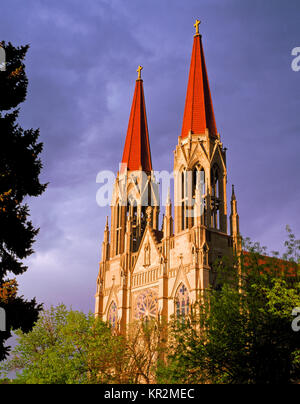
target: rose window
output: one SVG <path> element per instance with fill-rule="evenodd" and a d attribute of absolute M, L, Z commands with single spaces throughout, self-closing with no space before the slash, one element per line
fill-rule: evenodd
<path fill-rule="evenodd" d="M 151 319 L 156 318 L 157 314 L 157 305 L 158 307 L 157 293 L 156 291 L 151 289 L 147 289 L 139 294 L 136 299 L 135 316 L 136 319 Z"/>

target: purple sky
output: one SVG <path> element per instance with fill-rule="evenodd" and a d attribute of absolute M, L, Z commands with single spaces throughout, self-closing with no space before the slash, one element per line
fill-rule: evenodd
<path fill-rule="evenodd" d="M 181 128 L 194 30 L 195 18 L 202 20 L 201 30 L 218 131 L 228 152 L 228 190 L 235 183 L 242 234 L 260 242 L 273 250 L 280 250 L 285 236 L 285 225 L 289 223 L 300 238 L 299 200 L 300 73 L 291 69 L 291 50 L 300 45 L 300 0 L 150 0 L 50 0 L 3 0 L 1 4 L 0 40 L 11 41 L 14 45 L 31 44 L 26 62 L 29 85 L 27 101 L 21 107 L 20 121 L 24 128 L 40 128 L 44 144 L 42 181 L 51 183 L 44 195 L 30 202 L 33 223 L 41 229 L 35 247 L 36 253 L 28 260 L 29 271 L 18 278 L 21 292 L 28 298 L 36 297 L 47 306 L 63 302 L 83 311 L 93 310 L 96 279 L 105 219 L 110 210 L 96 205 L 96 174 L 103 169 L 117 171 L 122 155 L 138 64 L 144 66 L 143 77 L 154 170 L 173 170 L 173 153 Z"/>

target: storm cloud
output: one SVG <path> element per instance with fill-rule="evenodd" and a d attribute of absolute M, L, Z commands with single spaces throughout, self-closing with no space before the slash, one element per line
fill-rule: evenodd
<path fill-rule="evenodd" d="M 196 17 L 203 21 L 200 25 L 218 130 L 227 152 L 228 170 L 228 185 L 235 183 L 242 234 L 260 242 L 273 250 L 280 250 L 285 236 L 285 225 L 289 223 L 299 237 L 300 231 L 299 200 L 300 73 L 291 69 L 292 49 L 300 45 L 299 0 L 267 0 L 188 0 L 89 0 L 83 1 L 3 0 L 1 6 L 0 40 L 10 41 L 15 45 L 30 44 L 26 62 L 26 71 L 29 79 L 28 98 L 21 107 L 20 122 L 24 128 L 40 128 L 41 140 L 44 144 L 42 181 L 50 183 L 44 195 L 29 201 L 33 222 L 40 230 L 35 247 L 35 254 L 28 259 L 29 271 L 19 278 L 20 292 L 28 298 L 36 297 L 47 306 L 61 302 L 84 311 L 93 310 L 95 287 L 105 220 L 110 208 L 100 208 L 96 203 L 97 173 L 102 170 L 117 171 L 123 150 L 138 65 L 142 66 L 153 165 L 154 169 L 173 171 L 173 153 L 181 128 L 194 30 L 193 25 Z"/>

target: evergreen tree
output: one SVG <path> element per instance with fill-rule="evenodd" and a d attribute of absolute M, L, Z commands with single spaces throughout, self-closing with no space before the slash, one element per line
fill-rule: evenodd
<path fill-rule="evenodd" d="M 18 106 L 26 99 L 28 81 L 26 76 L 24 61 L 29 46 L 14 47 L 11 43 L 2 42 L 1 46 L 6 50 L 6 71 L 0 71 L 0 306 L 5 309 L 7 322 L 6 332 L 0 332 L 0 360 L 5 359 L 10 349 L 4 346 L 5 342 L 11 335 L 11 331 L 20 328 L 25 332 L 29 331 L 38 317 L 42 305 L 37 305 L 35 299 L 27 301 L 17 295 L 17 281 L 8 278 L 24 273 L 28 268 L 21 262 L 33 253 L 32 246 L 38 231 L 28 219 L 29 215 L 29 207 L 23 200 L 28 197 L 41 195 L 46 188 L 46 184 L 40 184 L 39 176 L 42 166 L 39 156 L 43 147 L 42 143 L 38 143 L 39 131 L 34 129 L 24 130 L 17 122 L 19 111 Z"/>

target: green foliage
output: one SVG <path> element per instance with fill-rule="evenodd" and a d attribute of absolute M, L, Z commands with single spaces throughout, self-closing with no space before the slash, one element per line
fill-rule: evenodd
<path fill-rule="evenodd" d="M 292 232 L 291 228 L 287 225 L 286 228 L 288 235 L 288 239 L 285 243 L 286 251 L 283 256 L 283 259 L 291 262 L 295 262 L 299 264 L 300 264 L 300 240 L 296 240 L 295 236 Z"/>
<path fill-rule="evenodd" d="M 3 384 L 13 384 L 12 380 L 8 379 L 9 378 L 3 378 L 5 379 L 0 379 L 0 385 Z"/>
<path fill-rule="evenodd" d="M 16 333 L 18 337 L 18 344 L 12 353 L 11 358 L 2 367 L 2 372 L 14 370 L 19 370 L 16 381 L 20 383 L 31 384 L 78 384 L 101 383 L 114 383 L 131 382 L 127 379 L 123 380 L 122 376 L 126 377 L 126 355 L 124 355 L 125 346 L 122 335 L 113 335 L 108 325 L 99 320 L 95 320 L 92 314 L 86 315 L 77 311 L 68 311 L 63 304 L 56 308 L 52 307 L 49 311 L 43 311 L 31 332 L 26 334 L 19 330 Z"/>
<path fill-rule="evenodd" d="M 91 384 L 150 383 L 154 381 L 157 360 L 161 351 L 161 347 L 164 343 L 162 330 L 163 326 L 154 321 L 132 323 L 129 328 L 126 337 L 119 334 L 106 323 L 94 318 L 92 314 L 87 315 L 77 311 L 68 310 L 63 304 L 42 312 L 31 332 L 25 333 L 19 330 L 17 331 L 18 343 L 7 361 L 0 366 L 0 374 L 4 379 L 9 371 L 17 371 L 17 376 L 12 383 L 23 384 Z"/>
<path fill-rule="evenodd" d="M 190 318 L 183 322 L 174 319 L 170 328 L 170 340 L 169 353 L 165 363 L 161 363 L 158 372 L 158 380 L 162 383 L 227 383 L 244 384 L 295 383 L 300 381 L 300 333 L 294 332 L 291 327 L 293 319 L 292 310 L 300 305 L 299 265 L 292 259 L 288 262 L 265 256 L 265 249 L 258 244 L 245 240 L 249 251 L 233 261 L 224 258 L 215 264 L 217 275 L 215 286 L 202 295 L 194 306 Z M 296 251 L 300 243 L 289 233 L 289 242 L 285 244 L 288 248 L 288 256 L 297 258 Z"/>
<path fill-rule="evenodd" d="M 28 302 L 21 297 L 13 296 L 6 300 L 1 297 L 4 285 L 9 282 L 8 275 L 19 275 L 25 272 L 27 268 L 22 261 L 33 253 L 32 246 L 38 231 L 28 219 L 30 214 L 28 206 L 23 199 L 32 196 L 38 196 L 44 192 L 46 185 L 40 184 L 39 177 L 42 166 L 39 156 L 42 151 L 42 143 L 38 143 L 39 131 L 32 129 L 24 130 L 17 122 L 19 111 L 15 108 L 26 99 L 28 81 L 26 76 L 24 61 L 29 46 L 14 47 L 11 43 L 2 42 L 1 46 L 6 50 L 6 71 L 0 71 L 0 306 L 6 310 L 7 318 L 7 332 L 0 332 L 0 361 L 8 355 L 9 348 L 4 346 L 5 341 L 11 336 L 11 330 L 21 328 L 24 332 L 30 330 L 33 324 L 37 319 L 41 306 L 36 304 L 35 298 Z"/>

